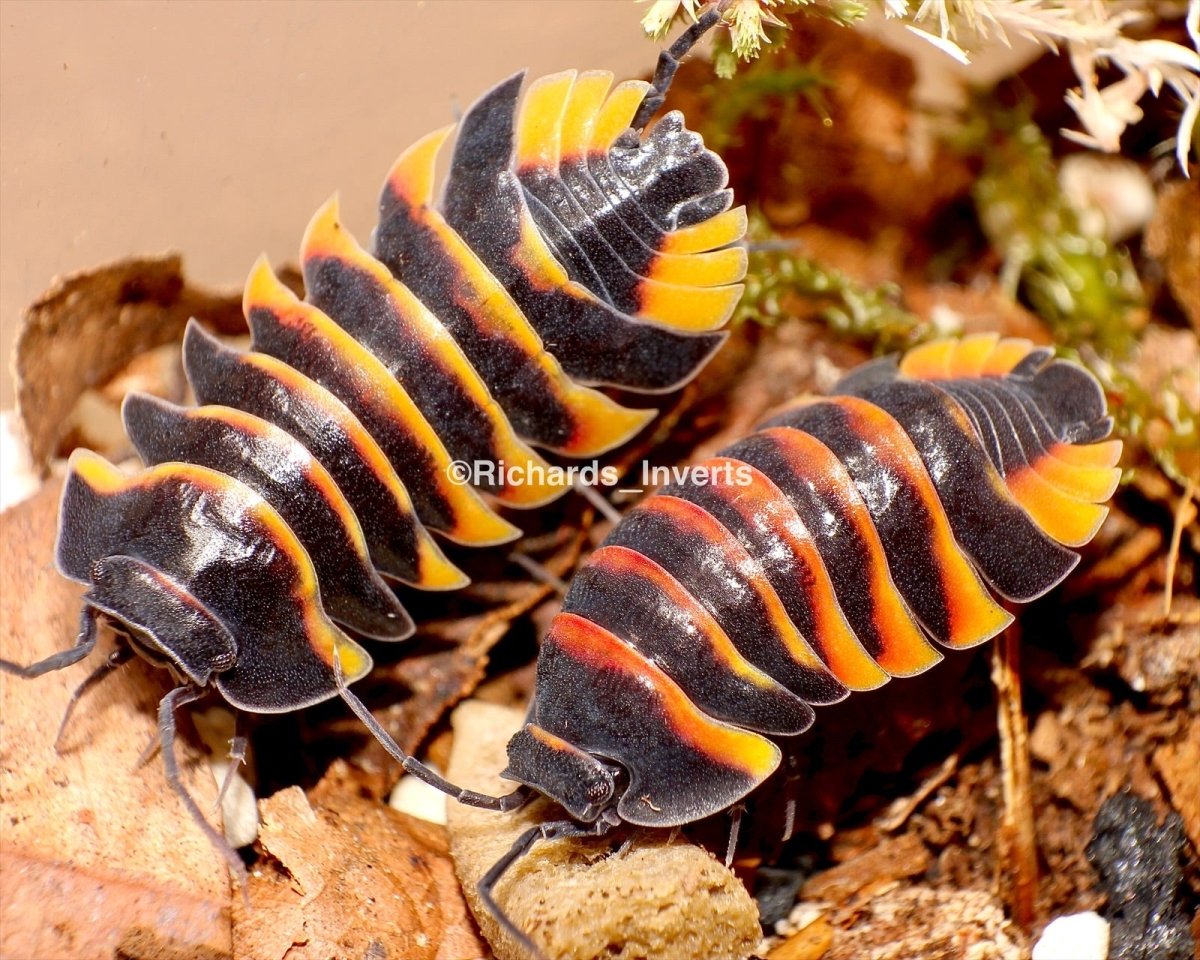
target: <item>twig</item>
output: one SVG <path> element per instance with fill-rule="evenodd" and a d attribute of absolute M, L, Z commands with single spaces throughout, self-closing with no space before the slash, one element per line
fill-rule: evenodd
<path fill-rule="evenodd" d="M 1035 918 L 1037 883 L 1037 845 L 1032 800 L 1030 758 L 1028 744 L 1028 727 L 1022 704 L 1019 652 L 1019 630 L 1010 626 L 998 639 L 993 654 L 992 679 L 998 694 L 998 716 L 1001 752 L 1004 810 L 999 836 L 998 869 L 1002 893 L 1008 901 L 1013 920 L 1028 932 Z"/>
<path fill-rule="evenodd" d="M 940 767 L 923 782 L 917 790 L 909 798 L 901 798 L 891 805 L 891 808 L 885 817 L 877 821 L 877 826 L 885 832 L 892 833 L 900 829 L 927 798 L 949 780 L 958 769 L 959 756 L 956 752 L 947 757 Z"/>
<path fill-rule="evenodd" d="M 1173 598 L 1173 588 L 1177 564 L 1181 546 L 1182 531 L 1196 516 L 1196 511 L 1192 504 L 1192 500 L 1195 490 L 1195 482 L 1189 477 L 1175 513 L 1172 534 L 1166 563 L 1163 617 L 1170 617 Z"/>

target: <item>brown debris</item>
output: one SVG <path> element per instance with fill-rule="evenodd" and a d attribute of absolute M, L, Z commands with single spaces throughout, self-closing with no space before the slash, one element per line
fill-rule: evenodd
<path fill-rule="evenodd" d="M 1194 180 L 1179 180 L 1165 186 L 1160 193 L 1155 213 L 1145 235 L 1144 245 L 1147 253 L 1163 263 L 1171 290 L 1196 332 L 1200 334 L 1200 188 Z"/>
<path fill-rule="evenodd" d="M 1160 707 L 1181 707 L 1194 712 L 1200 708 L 1200 597 L 1175 594 L 1170 615 L 1163 616 L 1161 596 L 1147 592 L 1139 597 L 1130 597 L 1108 609 L 1101 617 L 1096 639 L 1086 661 L 1089 666 L 1113 670 L 1130 689 Z"/>
<path fill-rule="evenodd" d="M 1195 851 L 1200 855 L 1200 717 L 1193 716 L 1182 737 L 1174 743 L 1165 744 L 1156 750 L 1153 757 L 1154 766 L 1166 786 L 1172 804 L 1182 817 L 1185 830 Z"/>
<path fill-rule="evenodd" d="M 801 890 L 802 900 L 817 900 L 842 904 L 863 893 L 897 880 L 922 875 L 933 863 L 925 844 L 911 833 L 894 839 L 886 839 L 872 846 L 857 856 L 811 878 Z"/>
<path fill-rule="evenodd" d="M 772 949 L 767 956 L 767 960 L 817 960 L 826 955 L 834 943 L 834 930 L 828 919 L 822 916 L 813 921 Z"/>
<path fill-rule="evenodd" d="M 528 613 L 555 593 L 550 586 L 524 579 L 503 583 L 504 590 L 487 598 L 494 607 L 476 616 L 422 625 L 422 636 L 441 640 L 450 650 L 448 654 L 425 659 L 408 657 L 396 664 L 391 677 L 404 683 L 415 695 L 404 702 L 401 728 L 408 731 L 414 745 L 424 739 L 432 724 L 455 704 L 471 693 L 483 678 L 489 651 L 507 632 L 514 621 Z M 578 562 L 586 539 L 586 530 L 564 529 L 552 553 L 540 562 L 552 576 L 568 579 Z"/>
<path fill-rule="evenodd" d="M 905 825 L 913 814 L 931 795 L 948 781 L 957 772 L 960 759 L 957 754 L 950 754 L 936 772 L 924 781 L 914 794 L 908 797 L 897 798 L 882 817 L 877 822 L 879 828 L 887 832 L 897 831 Z"/>
<path fill-rule="evenodd" d="M 910 100 L 917 76 L 910 59 L 860 31 L 849 31 L 812 17 L 795 17 L 787 46 L 773 60 L 772 66 L 813 65 L 826 82 L 819 91 L 831 123 L 803 100 L 789 105 L 782 123 L 779 110 L 745 123 L 738 132 L 740 142 L 723 151 L 740 197 L 755 196 L 773 225 L 787 228 L 811 219 L 826 223 L 851 236 L 870 235 L 875 243 L 907 246 L 907 239 L 945 203 L 968 188 L 971 174 L 964 159 L 929 137 L 915 148 L 919 135 Z"/>
<path fill-rule="evenodd" d="M 0 955 L 7 957 L 91 958 L 111 955 L 120 943 L 128 957 L 166 956 L 168 948 L 197 956 L 227 956 L 230 948 L 229 885 L 225 865 L 166 784 L 158 758 L 138 767 L 138 757 L 156 732 L 155 706 L 166 690 L 167 675 L 139 661 L 123 667 L 88 695 L 67 729 L 62 755 L 52 745 L 70 693 L 111 649 L 111 635 L 86 662 L 30 680 L 0 673 L 0 804 L 3 808 L 0 850 Z M 0 516 L 0 649 L 5 657 L 25 664 L 72 645 L 77 634 L 81 588 L 63 579 L 51 564 L 60 487 L 51 482 L 33 497 Z M 217 785 L 184 736 L 177 743 L 185 783 L 203 810 L 213 809 Z M 133 949 L 147 940 L 136 931 L 153 930 L 155 950 Z"/>
<path fill-rule="evenodd" d="M 1174 403 L 1183 408 L 1175 412 L 1176 417 L 1185 420 L 1200 413 L 1200 340 L 1193 330 L 1169 328 L 1160 324 L 1152 324 L 1140 335 L 1133 374 L 1137 382 L 1151 397 L 1160 398 L 1170 394 Z M 1167 418 L 1168 409 L 1164 406 L 1142 424 L 1132 440 L 1149 449 L 1173 448 L 1180 472 L 1194 482 L 1200 482 L 1200 450 L 1194 442 L 1190 445 L 1175 443 L 1177 426 Z M 1175 501 L 1174 490 L 1170 500 Z"/>
<path fill-rule="evenodd" d="M 198 289 L 185 282 L 179 255 L 133 258 L 63 278 L 26 310 L 17 337 L 14 356 L 18 410 L 26 431 L 35 468 L 44 471 L 57 448 L 72 409 L 86 389 L 106 383 L 141 353 L 181 338 L 188 319 L 195 315 L 221 332 L 244 331 L 240 294 L 220 295 Z"/>
<path fill-rule="evenodd" d="M 443 830 L 348 792 L 317 788 L 310 799 L 296 786 L 259 803 L 262 822 L 259 842 L 266 856 L 254 869 L 250 884 L 251 910 L 235 904 L 234 955 L 269 960 L 339 957 L 402 957 L 414 960 L 449 960 L 484 955 L 485 949 L 473 931 L 450 862 Z"/>
<path fill-rule="evenodd" d="M 836 931 L 833 948 L 822 960 L 1008 960 L 1019 960 L 1023 955 L 1019 939 L 994 896 L 984 890 L 961 890 L 915 886 L 883 892 L 847 916 L 843 910 L 838 919 L 843 928 Z"/>
<path fill-rule="evenodd" d="M 473 693 L 486 676 L 492 649 L 510 630 L 514 623 L 554 596 L 552 587 L 527 580 L 502 580 L 475 584 L 455 598 L 460 616 L 422 622 L 418 614 L 419 637 L 405 653 L 390 662 L 377 661 L 375 671 L 355 688 L 369 702 L 386 701 L 390 704 L 376 713 L 403 750 L 411 752 L 424 742 L 452 706 Z M 362 748 L 352 756 L 355 763 L 372 772 L 366 787 L 376 797 L 387 795 L 399 774 L 398 766 L 375 740 L 362 737 Z M 552 575 L 568 578 L 578 562 L 587 537 L 587 526 L 577 529 L 565 526 L 554 536 L 547 555 L 539 560 Z M 337 726 L 359 737 L 363 729 L 353 717 L 343 714 Z M 398 697 L 398 691 L 406 691 L 408 696 Z"/>
<path fill-rule="evenodd" d="M 935 317 L 938 311 L 948 311 L 961 320 L 963 334 L 997 332 L 1006 337 L 1025 338 L 1039 344 L 1051 344 L 1052 338 L 1044 323 L 1033 313 L 1016 301 L 994 280 L 983 278 L 969 286 L 954 284 L 906 284 L 905 299 L 910 308 L 921 317 Z"/>
<path fill-rule="evenodd" d="M 498 885 L 495 895 L 512 920 L 556 960 L 602 956 L 614 958 L 742 958 L 750 954 L 759 940 L 758 910 L 739 880 L 704 850 L 678 839 L 672 844 L 667 831 L 637 831 L 626 851 L 616 852 L 621 838 L 549 843 L 535 847 Z M 498 960 L 524 960 L 523 952 L 480 905 L 475 887 L 481 875 L 509 849 L 517 835 L 536 823 L 562 815 L 540 800 L 515 813 L 501 814 L 450 803 L 448 826 L 455 866 L 472 909 Z M 489 793 L 510 793 L 514 785 L 497 777 L 506 762 L 504 747 L 524 719 L 521 711 L 470 701 L 454 712 L 455 745 L 448 774 L 454 783 Z"/>

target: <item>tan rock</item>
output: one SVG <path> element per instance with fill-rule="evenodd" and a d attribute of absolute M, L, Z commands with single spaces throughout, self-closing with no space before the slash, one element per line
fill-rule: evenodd
<path fill-rule="evenodd" d="M 637 831 L 629 847 L 619 851 L 621 837 L 539 844 L 497 884 L 496 898 L 511 919 L 554 960 L 582 960 L 586 958 L 739 958 L 749 956 L 761 938 L 756 905 L 738 879 L 704 850 L 677 838 L 672 844 L 667 831 Z M 478 922 L 499 960 L 516 960 L 526 955 L 482 908 L 476 889 L 479 878 L 509 849 L 518 835 L 534 824 L 561 816 L 560 810 L 543 800 L 515 813 L 501 814 L 450 803 L 448 826 L 456 869 Z M 452 718 L 456 739 L 447 775 L 455 783 L 489 793 L 510 792 L 514 785 L 497 776 L 506 764 L 504 747 L 524 718 L 520 710 L 469 701 L 458 708 Z"/>

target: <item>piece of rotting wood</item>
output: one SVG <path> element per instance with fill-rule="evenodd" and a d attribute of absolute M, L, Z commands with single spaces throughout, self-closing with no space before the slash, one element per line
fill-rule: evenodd
<path fill-rule="evenodd" d="M 1036 916 L 1037 873 L 1037 844 L 1032 797 L 1032 784 L 1027 721 L 1023 708 L 1020 675 L 1019 630 L 1011 625 L 997 639 L 992 656 L 992 679 L 998 693 L 998 715 L 1004 808 L 998 833 L 997 864 L 1001 898 L 1008 904 L 1013 919 L 1023 930 L 1029 930 Z"/>
<path fill-rule="evenodd" d="M 136 943 L 138 956 L 222 957 L 230 955 L 229 883 L 224 862 L 186 813 L 165 780 L 157 757 L 138 768 L 137 759 L 156 733 L 156 705 L 165 690 L 166 674 L 135 659 L 110 675 L 80 702 L 57 754 L 53 745 L 70 693 L 112 650 L 113 637 L 106 630 L 99 649 L 83 663 L 32 680 L 0 674 L 0 957 L 51 957 L 62 960 L 113 956 L 119 945 L 126 957 Z M 60 484 L 53 482 L 0 517 L 0 649 L 5 657 L 25 664 L 72 645 L 78 629 L 81 588 L 59 576 L 52 562 Z M 177 742 L 184 782 L 204 811 L 214 809 L 217 784 L 183 736 Z"/>

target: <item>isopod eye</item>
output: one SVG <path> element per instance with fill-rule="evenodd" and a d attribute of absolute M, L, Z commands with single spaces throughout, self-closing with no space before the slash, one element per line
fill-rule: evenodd
<path fill-rule="evenodd" d="M 90 580 L 92 584 L 99 588 L 112 587 L 116 581 L 115 571 L 103 559 L 93 564 L 90 571 Z"/>

